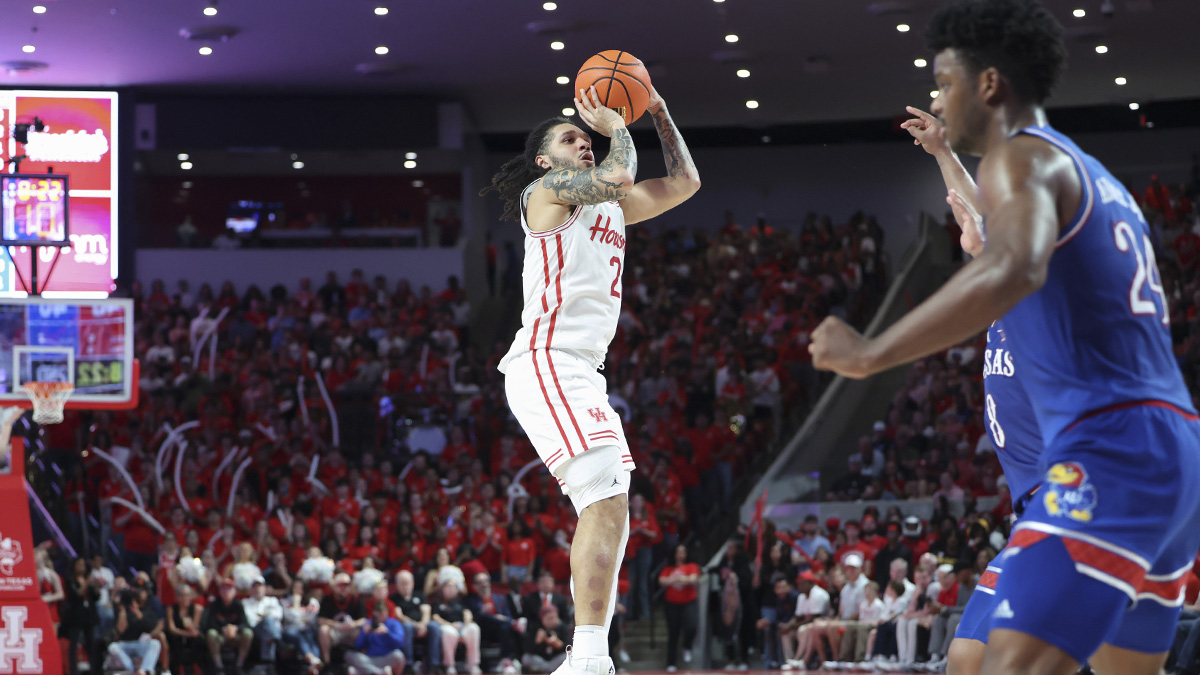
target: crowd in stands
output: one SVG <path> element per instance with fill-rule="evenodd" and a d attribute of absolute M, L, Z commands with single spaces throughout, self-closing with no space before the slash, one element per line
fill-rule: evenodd
<path fill-rule="evenodd" d="M 561 659 L 572 613 L 567 585 L 576 516 L 509 413 L 496 363 L 509 346 L 503 335 L 486 351 L 472 335 L 469 299 L 454 277 L 442 291 L 386 283 L 356 271 L 347 283 L 330 273 L 320 286 L 305 280 L 297 290 L 199 286 L 134 283 L 127 293 L 135 301 L 135 352 L 142 363 L 139 406 L 133 411 L 68 411 L 64 423 L 45 428 L 41 443 L 58 471 L 44 471 L 34 483 L 80 557 L 69 561 L 51 544 L 42 570 L 72 674 L 82 660 L 153 673 L 157 663 L 176 672 L 232 672 L 258 664 L 287 663 L 316 671 L 341 662 L 361 673 L 399 672 L 418 663 L 423 672 L 552 670 Z M 767 458 L 770 447 L 822 384 L 807 359 L 807 333 L 830 312 L 863 326 L 886 287 L 881 228 L 871 219 L 858 215 L 842 226 L 812 215 L 797 232 L 727 222 L 717 233 L 630 230 L 620 323 L 604 372 L 638 466 L 631 493 L 631 531 L 621 583 L 623 621 L 645 620 L 660 586 L 675 606 L 667 616 L 677 648 L 694 635 L 698 571 L 676 545 L 732 509 L 735 481 Z M 144 514 L 113 501 L 114 497 L 144 505 Z"/>

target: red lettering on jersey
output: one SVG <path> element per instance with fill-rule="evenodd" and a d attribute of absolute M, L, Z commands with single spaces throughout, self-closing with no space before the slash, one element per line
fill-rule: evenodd
<path fill-rule="evenodd" d="M 606 414 L 602 409 L 598 408 L 589 408 L 588 412 L 592 417 L 595 422 L 607 421 Z"/>
<path fill-rule="evenodd" d="M 611 217 L 605 219 L 603 215 L 598 215 L 595 225 L 589 229 L 591 233 L 590 241 L 596 241 L 597 234 L 600 235 L 600 242 L 612 245 L 621 250 L 625 249 L 626 239 L 615 231 L 611 229 Z M 604 220 L 604 226 L 600 227 L 601 220 Z"/>

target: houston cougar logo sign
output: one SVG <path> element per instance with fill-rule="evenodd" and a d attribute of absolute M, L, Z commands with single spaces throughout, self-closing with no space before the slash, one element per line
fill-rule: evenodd
<path fill-rule="evenodd" d="M 0 573 L 10 576 L 14 573 L 15 565 L 20 562 L 23 558 L 22 548 L 20 542 L 11 538 L 0 539 Z"/>
<path fill-rule="evenodd" d="M 38 628 L 24 628 L 28 617 L 28 608 L 20 606 L 0 607 L 0 617 L 3 621 L 3 626 L 0 630 L 0 674 L 15 673 L 24 674 L 43 673 L 43 663 L 39 653 L 44 631 Z"/>

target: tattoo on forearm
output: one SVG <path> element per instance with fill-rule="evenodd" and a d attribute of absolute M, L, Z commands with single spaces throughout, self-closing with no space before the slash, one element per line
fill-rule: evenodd
<path fill-rule="evenodd" d="M 698 171 L 687 147 L 682 137 L 676 128 L 665 106 L 652 115 L 662 145 L 668 176 L 693 179 L 698 177 Z"/>
<path fill-rule="evenodd" d="M 542 186 L 553 191 L 558 199 L 565 203 L 587 205 L 620 200 L 624 196 L 620 182 L 610 178 L 617 173 L 627 171 L 636 176 L 637 164 L 636 150 L 627 128 L 620 127 L 613 130 L 609 152 L 604 161 L 592 169 L 558 169 L 548 172 L 542 179 Z"/>

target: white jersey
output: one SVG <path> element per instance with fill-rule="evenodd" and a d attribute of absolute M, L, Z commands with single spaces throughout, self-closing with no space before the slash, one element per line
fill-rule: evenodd
<path fill-rule="evenodd" d="M 523 270 L 524 307 L 521 326 L 510 349 L 497 367 L 504 373 L 511 361 L 525 352 L 549 349 L 574 350 L 591 353 L 601 363 L 615 333 L 621 307 L 622 275 L 626 242 L 624 212 L 617 201 L 576 207 L 574 212 L 562 225 L 543 232 L 534 232 L 529 229 L 525 215 L 525 204 L 534 182 L 522 194 L 521 225 L 525 232 L 525 252 Z"/>

